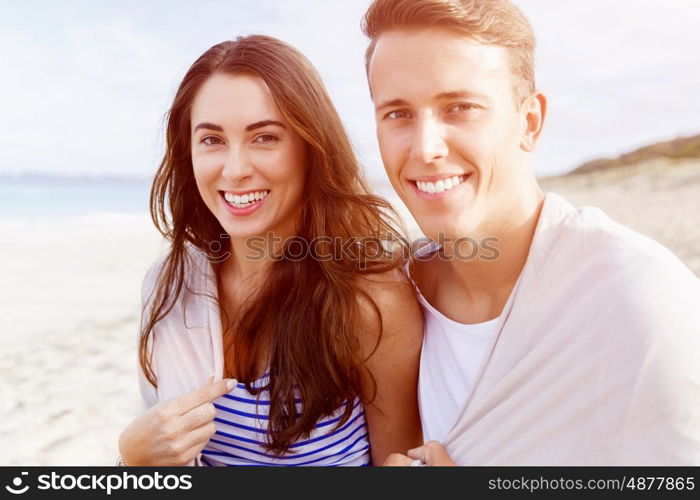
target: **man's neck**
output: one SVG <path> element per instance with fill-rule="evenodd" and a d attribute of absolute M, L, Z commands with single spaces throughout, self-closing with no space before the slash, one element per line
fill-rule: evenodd
<path fill-rule="evenodd" d="M 484 322 L 500 315 L 526 263 L 544 199 L 542 192 L 538 189 L 510 209 L 501 220 L 480 231 L 481 238 L 489 237 L 498 238 L 488 243 L 489 247 L 497 249 L 497 255 L 492 257 L 490 253 L 482 257 L 483 250 L 478 258 L 467 260 L 449 259 L 449 285 L 456 288 L 454 295 L 469 304 L 469 323 Z"/>

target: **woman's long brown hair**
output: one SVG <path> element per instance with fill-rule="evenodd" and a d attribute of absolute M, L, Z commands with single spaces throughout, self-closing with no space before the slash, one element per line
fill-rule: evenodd
<path fill-rule="evenodd" d="M 170 243 L 170 249 L 160 269 L 152 299 L 144 306 L 139 353 L 141 367 L 151 384 L 158 386 L 149 358 L 148 341 L 156 324 L 172 310 L 180 294 L 192 293 L 186 280 L 189 245 L 211 257 L 214 270 L 219 269 L 211 248 L 228 248 L 224 229 L 202 201 L 195 183 L 190 148 L 190 109 L 195 96 L 202 84 L 215 73 L 257 75 L 265 81 L 281 113 L 308 145 L 303 203 L 300 213 L 298 237 L 309 243 L 322 236 L 321 244 L 310 245 L 311 255 L 303 259 L 282 258 L 271 263 L 264 284 L 253 300 L 233 314 L 235 321 L 224 320 L 224 377 L 237 377 L 253 393 L 260 392 L 249 384 L 256 379 L 259 360 L 267 362 L 270 371 L 269 450 L 278 454 L 289 452 L 290 444 L 310 434 L 319 419 L 332 414 L 345 404 L 338 428 L 350 418 L 356 396 L 368 403 L 374 396 L 362 382 L 363 359 L 359 356 L 359 332 L 368 322 L 360 316 L 358 301 L 363 296 L 374 309 L 381 339 L 381 318 L 376 304 L 357 279 L 364 275 L 385 272 L 402 265 L 406 253 L 402 226 L 389 204 L 369 191 L 340 119 L 315 69 L 301 53 L 279 40 L 264 36 L 250 36 L 212 46 L 191 66 L 180 85 L 167 118 L 166 152 L 153 181 L 150 203 L 151 216 L 157 228 Z M 377 242 L 397 242 L 404 251 L 389 253 L 379 258 Z M 299 396 L 303 402 L 300 416 L 294 398 Z M 364 239 L 365 244 L 342 244 L 354 239 Z"/>

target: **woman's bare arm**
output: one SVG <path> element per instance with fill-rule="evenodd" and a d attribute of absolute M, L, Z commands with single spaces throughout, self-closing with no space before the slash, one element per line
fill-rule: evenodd
<path fill-rule="evenodd" d="M 360 346 L 362 359 L 370 358 L 364 364 L 376 382 L 376 392 L 372 403 L 364 406 L 369 430 L 372 460 L 374 465 L 381 465 L 391 453 L 403 453 L 422 444 L 422 434 L 418 410 L 417 389 L 419 362 L 423 336 L 423 316 L 413 288 L 398 269 L 384 274 L 362 279 L 362 287 L 377 305 L 381 317 L 377 317 L 377 311 L 366 297 L 359 297 L 360 310 L 365 326 L 360 336 Z M 369 373 L 365 370 L 363 384 L 366 396 L 372 397 L 373 386 Z M 379 339 L 379 323 L 383 328 Z"/>

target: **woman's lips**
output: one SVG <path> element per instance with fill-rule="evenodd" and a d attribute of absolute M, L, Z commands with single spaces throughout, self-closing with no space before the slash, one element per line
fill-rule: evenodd
<path fill-rule="evenodd" d="M 248 194 L 240 195 L 234 195 L 233 193 L 221 191 L 219 192 L 220 198 L 228 211 L 234 215 L 239 216 L 244 216 L 252 214 L 256 211 L 265 203 L 271 192 L 270 190 L 263 190 L 259 191 L 252 191 Z M 254 196 L 254 193 L 267 193 L 262 196 Z M 248 201 L 251 197 L 253 201 Z"/>

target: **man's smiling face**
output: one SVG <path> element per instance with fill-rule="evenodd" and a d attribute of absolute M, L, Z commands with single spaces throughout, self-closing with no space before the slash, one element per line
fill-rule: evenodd
<path fill-rule="evenodd" d="M 454 238 L 483 234 L 505 222 L 509 207 L 519 195 L 519 185 L 530 185 L 524 181 L 531 172 L 527 169 L 526 152 L 522 145 L 527 126 L 527 114 L 513 96 L 517 78 L 512 73 L 507 49 L 498 46 L 484 45 L 449 31 L 433 28 L 419 31 L 411 30 L 388 31 L 378 38 L 368 68 L 369 81 L 376 112 L 377 133 L 382 158 L 393 187 L 410 210 L 424 233 L 435 240 L 440 232 Z"/>

